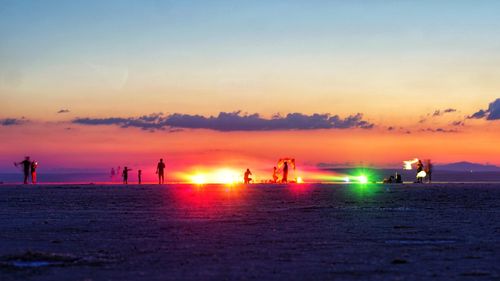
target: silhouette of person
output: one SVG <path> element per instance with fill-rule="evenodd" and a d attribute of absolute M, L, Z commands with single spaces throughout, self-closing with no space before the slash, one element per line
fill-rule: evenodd
<path fill-rule="evenodd" d="M 116 175 L 119 177 L 121 173 L 121 168 L 122 167 L 118 166 L 116 171 Z"/>
<path fill-rule="evenodd" d="M 163 184 L 164 182 L 164 178 L 165 162 L 164 164 L 163 159 L 160 159 L 160 161 L 157 165 L 156 174 L 158 174 L 159 182 L 159 184 Z"/>
<path fill-rule="evenodd" d="M 111 175 L 111 180 L 113 183 L 115 175 L 116 173 L 115 174 L 115 169 L 113 168 L 111 168 L 110 177 Z"/>
<path fill-rule="evenodd" d="M 416 165 L 417 171 L 417 176 L 422 170 L 423 172 L 423 164 L 421 160 L 418 160 L 418 161 Z M 417 183 L 422 183 L 423 179 L 421 177 L 417 177 Z"/>
<path fill-rule="evenodd" d="M 32 183 L 35 184 L 36 184 L 37 180 L 37 175 L 36 170 L 38 166 L 38 163 L 35 161 L 34 160 L 31 164 L 31 173 Z"/>
<path fill-rule="evenodd" d="M 252 178 L 250 178 L 250 175 L 252 175 L 251 171 L 247 168 L 244 174 L 244 182 L 245 184 L 249 184 L 250 182 L 251 180 L 252 182 Z"/>
<path fill-rule="evenodd" d="M 395 180 L 393 175 L 392 174 L 389 178 L 385 178 L 383 181 L 384 184 L 389 184 L 394 183 Z"/>
<path fill-rule="evenodd" d="M 427 163 L 426 168 L 425 170 L 428 178 L 428 182 L 430 183 L 432 182 L 432 178 L 433 164 L 432 164 L 430 159 L 428 159 L 426 165 Z"/>
<path fill-rule="evenodd" d="M 142 182 L 142 170 L 138 170 L 138 184 L 141 184 Z"/>
<path fill-rule="evenodd" d="M 288 164 L 286 160 L 284 163 L 283 172 L 283 174 L 282 183 L 286 183 L 289 181 L 287 180 L 288 174 Z"/>
<path fill-rule="evenodd" d="M 395 182 L 398 183 L 403 183 L 402 179 L 401 174 L 397 173 L 396 174 Z"/>
<path fill-rule="evenodd" d="M 277 168 L 275 165 L 273 168 L 273 176 L 272 174 L 273 181 L 275 184 L 278 180 L 278 177 L 277 172 L 278 174 Z"/>
<path fill-rule="evenodd" d="M 127 166 L 125 166 L 122 173 L 123 180 L 123 184 L 128 184 L 128 172 L 132 170 L 133 169 L 128 169 Z"/>
<path fill-rule="evenodd" d="M 26 156 L 24 160 L 20 162 L 14 162 L 14 164 L 17 168 L 18 165 L 22 165 L 24 174 L 24 184 L 28 184 L 28 178 L 30 173 L 31 165 L 30 157 L 28 156 Z"/>

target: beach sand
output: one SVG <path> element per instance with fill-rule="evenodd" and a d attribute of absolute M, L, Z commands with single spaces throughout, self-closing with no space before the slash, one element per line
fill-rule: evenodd
<path fill-rule="evenodd" d="M 262 185 L 236 186 L 207 185 L 202 187 L 187 185 L 46 185 L 30 186 L 0 185 L 0 280 L 280 280 L 491 280 L 500 278 L 500 184 L 480 184 L 382 185 L 332 185 L 310 184 L 283 186 Z"/>

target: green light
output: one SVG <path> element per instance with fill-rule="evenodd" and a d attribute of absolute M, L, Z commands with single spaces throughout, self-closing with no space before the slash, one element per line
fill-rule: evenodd
<path fill-rule="evenodd" d="M 365 184 L 368 183 L 368 178 L 364 175 L 362 175 L 358 177 L 358 181 L 361 183 Z"/>

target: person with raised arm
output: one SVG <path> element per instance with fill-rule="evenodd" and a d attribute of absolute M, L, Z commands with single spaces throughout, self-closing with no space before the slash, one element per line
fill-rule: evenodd
<path fill-rule="evenodd" d="M 123 180 L 123 184 L 128 184 L 128 172 L 132 170 L 133 169 L 130 169 L 126 166 L 125 166 L 122 173 Z"/>
<path fill-rule="evenodd" d="M 14 162 L 14 164 L 17 168 L 18 165 L 22 165 L 24 174 L 24 179 L 23 183 L 26 184 L 28 184 L 28 180 L 32 163 L 29 156 L 26 156 L 24 160 L 19 162 Z"/>

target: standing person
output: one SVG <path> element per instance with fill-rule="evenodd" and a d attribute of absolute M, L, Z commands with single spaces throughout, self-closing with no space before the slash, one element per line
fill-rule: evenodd
<path fill-rule="evenodd" d="M 432 182 L 432 178 L 433 164 L 432 164 L 430 159 L 428 159 L 426 165 L 427 163 L 426 168 L 425 170 L 428 177 L 428 183 L 431 183 Z"/>
<path fill-rule="evenodd" d="M 423 181 L 422 177 L 418 177 L 418 175 L 422 170 L 423 172 L 423 164 L 421 160 L 418 160 L 417 165 L 416 163 L 417 173 L 417 183 L 422 183 Z"/>
<path fill-rule="evenodd" d="M 142 170 L 138 170 L 138 184 L 141 184 L 142 182 Z"/>
<path fill-rule="evenodd" d="M 119 167 L 118 165 L 116 172 L 117 177 L 118 177 L 122 174 L 121 169 L 120 165 Z"/>
<path fill-rule="evenodd" d="M 273 183 L 277 183 L 278 179 L 278 177 L 277 172 L 278 174 L 277 168 L 275 165 L 273 168 L 273 173 L 272 177 L 273 179 Z"/>
<path fill-rule="evenodd" d="M 128 169 L 127 166 L 125 166 L 122 173 L 123 179 L 123 184 L 128 184 L 128 172 L 132 170 L 133 169 Z"/>
<path fill-rule="evenodd" d="M 159 182 L 159 184 L 163 184 L 164 182 L 164 175 L 165 165 L 162 158 L 160 161 L 157 165 L 156 174 L 158 174 Z"/>
<path fill-rule="evenodd" d="M 111 182 L 114 182 L 114 178 L 116 173 L 115 172 L 114 168 L 111 168 L 110 176 L 111 178 Z"/>
<path fill-rule="evenodd" d="M 245 184 L 249 184 L 250 182 L 251 180 L 252 182 L 252 178 L 250 178 L 250 175 L 252 175 L 251 171 L 247 168 L 244 174 L 244 182 Z"/>
<path fill-rule="evenodd" d="M 18 165 L 22 165 L 24 174 L 24 184 L 28 184 L 28 179 L 31 167 L 31 163 L 30 158 L 29 156 L 26 156 L 24 160 L 20 162 L 14 162 L 14 164 L 17 168 Z"/>
<path fill-rule="evenodd" d="M 31 164 L 31 175 L 32 183 L 35 184 L 36 184 L 37 180 L 37 177 L 36 170 L 38 166 L 38 163 L 35 161 L 34 160 Z"/>
<path fill-rule="evenodd" d="M 281 182 L 283 183 L 287 183 L 288 181 L 287 182 L 288 172 L 288 165 L 287 161 L 284 162 L 283 173 L 283 177 Z"/>

